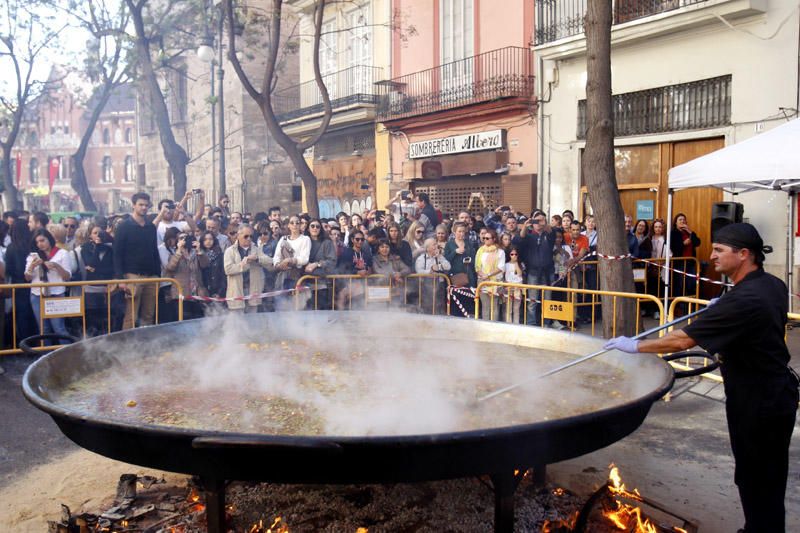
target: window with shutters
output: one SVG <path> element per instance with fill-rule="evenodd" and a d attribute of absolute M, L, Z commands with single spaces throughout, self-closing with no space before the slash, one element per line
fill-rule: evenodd
<path fill-rule="evenodd" d="M 441 83 L 442 91 L 441 98 L 445 101 L 462 98 L 466 96 L 465 92 L 470 92 L 474 72 L 472 57 L 475 53 L 474 48 L 474 0 L 441 0 L 440 4 L 441 68 Z"/>
<path fill-rule="evenodd" d="M 129 155 L 125 157 L 124 166 L 124 182 L 131 182 L 135 181 L 135 167 L 134 160 L 133 156 Z"/>
<path fill-rule="evenodd" d="M 348 67 L 372 66 L 372 33 L 370 23 L 370 12 L 369 3 L 364 6 L 351 11 L 346 15 L 349 31 L 349 40 L 347 50 Z M 365 69 L 356 69 L 351 73 L 353 85 L 350 89 L 351 94 L 371 94 L 373 89 L 371 72 Z"/>
<path fill-rule="evenodd" d="M 332 19 L 322 22 L 319 53 L 320 72 L 323 77 L 328 76 L 326 79 L 326 86 L 331 100 L 338 99 L 336 76 L 332 76 L 338 69 L 338 48 L 337 43 L 338 37 L 336 19 Z"/>
<path fill-rule="evenodd" d="M 30 161 L 29 178 L 30 183 L 37 183 L 39 179 L 39 163 L 37 158 L 33 157 Z"/>
<path fill-rule="evenodd" d="M 109 183 L 113 182 L 113 169 L 112 160 L 110 156 L 104 156 L 102 162 L 102 181 L 105 183 Z"/>

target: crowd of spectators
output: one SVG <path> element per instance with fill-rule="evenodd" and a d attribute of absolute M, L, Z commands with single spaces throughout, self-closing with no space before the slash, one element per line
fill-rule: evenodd
<path fill-rule="evenodd" d="M 447 298 L 453 298 L 452 315 L 473 314 L 475 289 L 483 281 L 597 289 L 596 263 L 590 261 L 599 241 L 593 215 L 579 221 L 570 210 L 549 217 L 539 209 L 527 215 L 504 205 L 486 213 L 459 212 L 454 216 L 437 211 L 425 193 L 399 192 L 383 209 L 319 220 L 306 214 L 285 215 L 278 206 L 254 214 L 231 211 L 226 196 L 215 205 L 207 204 L 202 191 L 194 190 L 178 201 L 161 200 L 153 213 L 150 197 L 144 193 L 133 194 L 131 214 L 78 220 L 71 216 L 54 225 L 45 212 L 4 212 L 0 227 L 4 276 L 8 283 L 121 280 L 117 286 L 91 285 L 81 288 L 58 286 L 15 290 L 14 309 L 17 339 L 43 332 L 76 333 L 68 318 L 40 319 L 41 297 L 84 293 L 89 335 L 177 319 L 178 288 L 169 282 L 150 283 L 146 280 L 161 277 L 178 279 L 184 293 L 184 318 L 199 317 L 223 308 L 233 312 L 270 311 L 289 301 L 288 292 L 305 276 L 316 276 L 313 304 L 316 308 L 349 307 L 368 289 L 369 283 L 340 283 L 338 292 L 327 277 L 337 274 L 370 277 L 370 282 L 390 286 L 388 301 L 399 301 L 397 288 L 410 289 L 409 274 L 432 274 L 449 277 L 452 294 L 443 294 L 446 284 L 429 279 L 414 283 L 419 302 L 439 299 L 439 312 Z M 666 251 L 665 222 L 624 219 L 630 254 L 638 258 L 693 257 L 700 242 L 682 213 L 675 216 L 671 251 Z M 563 328 L 564 323 L 542 320 L 538 298 L 527 296 L 519 289 L 503 290 L 491 285 L 479 294 L 482 318 Z M 588 320 L 592 304 L 582 307 L 574 319 L 579 322 Z M 646 270 L 654 280 L 666 279 L 664 270 L 658 268 Z M 556 301 L 565 297 L 558 290 L 539 295 Z M 186 208 L 192 199 L 196 209 L 190 213 Z M 7 297 L 7 315 L 11 308 Z"/>

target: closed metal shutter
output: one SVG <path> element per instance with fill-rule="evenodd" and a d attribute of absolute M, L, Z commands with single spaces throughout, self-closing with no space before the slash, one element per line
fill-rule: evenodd
<path fill-rule="evenodd" d="M 502 204 L 502 188 L 500 176 L 492 174 L 481 174 L 476 176 L 462 177 L 448 177 L 436 180 L 414 180 L 414 188 L 417 193 L 424 192 L 428 194 L 434 207 L 441 210 L 443 214 L 457 215 L 459 211 L 467 210 L 472 214 L 484 214 L 488 210 L 492 210 Z M 486 204 L 485 208 L 476 195 L 481 192 Z"/>

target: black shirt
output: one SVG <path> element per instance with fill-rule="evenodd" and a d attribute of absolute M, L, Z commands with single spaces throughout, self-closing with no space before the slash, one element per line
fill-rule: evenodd
<path fill-rule="evenodd" d="M 761 269 L 748 274 L 715 304 L 683 331 L 699 345 L 710 353 L 720 355 L 722 363 L 721 369 L 725 380 L 745 381 L 758 381 L 787 375 L 790 356 L 784 339 L 788 307 L 788 289 L 781 280 Z"/>
<path fill-rule="evenodd" d="M 549 271 L 551 274 L 554 270 L 553 251 L 555 236 L 553 231 L 538 233 L 531 231 L 524 238 L 520 238 L 518 242 L 528 272 Z"/>
<path fill-rule="evenodd" d="M 116 279 L 124 279 L 124 275 L 129 273 L 138 275 L 158 277 L 162 271 L 157 246 L 156 226 L 149 222 L 139 225 L 132 217 L 120 223 L 116 231 L 113 246 L 114 271 Z"/>

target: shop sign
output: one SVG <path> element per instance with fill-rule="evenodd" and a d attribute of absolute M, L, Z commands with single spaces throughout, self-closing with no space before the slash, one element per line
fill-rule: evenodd
<path fill-rule="evenodd" d="M 638 200 L 636 203 L 636 220 L 652 220 L 654 217 L 654 200 Z"/>
<path fill-rule="evenodd" d="M 409 145 L 409 159 L 415 159 L 470 152 L 489 150 L 496 150 L 505 148 L 505 130 L 493 130 L 491 131 L 451 136 L 414 142 Z"/>

